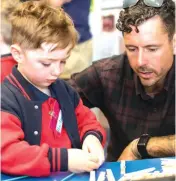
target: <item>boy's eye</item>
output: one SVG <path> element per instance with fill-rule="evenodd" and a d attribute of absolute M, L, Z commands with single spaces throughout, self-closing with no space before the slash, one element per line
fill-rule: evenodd
<path fill-rule="evenodd" d="M 42 63 L 43 66 L 48 67 L 50 66 L 50 64 L 44 63 Z"/>
<path fill-rule="evenodd" d="M 62 64 L 66 64 L 66 62 L 64 61 L 59 62 Z"/>

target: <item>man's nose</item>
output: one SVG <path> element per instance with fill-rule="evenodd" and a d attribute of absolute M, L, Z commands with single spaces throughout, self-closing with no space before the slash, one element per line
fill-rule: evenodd
<path fill-rule="evenodd" d="M 146 56 L 146 52 L 143 50 L 139 50 L 139 53 L 137 59 L 137 63 L 139 67 L 143 66 L 147 64 Z"/>

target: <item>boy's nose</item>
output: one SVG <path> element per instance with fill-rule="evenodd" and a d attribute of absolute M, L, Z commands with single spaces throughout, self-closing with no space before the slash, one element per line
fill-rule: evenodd
<path fill-rule="evenodd" d="M 52 75 L 58 77 L 60 74 L 60 67 L 55 65 L 54 66 L 51 73 Z"/>

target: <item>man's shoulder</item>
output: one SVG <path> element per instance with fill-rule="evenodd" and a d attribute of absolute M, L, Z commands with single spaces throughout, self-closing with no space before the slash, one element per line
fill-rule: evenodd
<path fill-rule="evenodd" d="M 107 70 L 122 69 L 126 63 L 127 65 L 128 63 L 128 59 L 126 55 L 125 54 L 121 54 L 119 55 L 115 55 L 111 57 L 105 58 L 97 61 L 93 63 L 93 66 L 95 66 L 97 70 L 98 69 L 105 71 L 104 70 L 106 71 Z"/>
<path fill-rule="evenodd" d="M 111 77 L 111 76 L 115 77 L 118 76 L 131 79 L 133 74 L 133 70 L 131 68 L 129 64 L 128 58 L 126 54 L 120 54 L 122 55 L 111 56 L 113 57 L 103 59 L 98 61 L 93 64 L 93 66 L 98 74 L 99 74 L 99 76 Z"/>

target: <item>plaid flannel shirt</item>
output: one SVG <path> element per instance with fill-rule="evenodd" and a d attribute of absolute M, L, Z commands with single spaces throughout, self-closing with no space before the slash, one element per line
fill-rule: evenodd
<path fill-rule="evenodd" d="M 115 56 L 94 62 L 92 66 L 77 74 L 74 74 L 68 82 L 78 91 L 85 105 L 91 108 L 96 107 L 100 108 L 108 120 L 110 126 L 111 134 L 110 142 L 109 144 L 107 161 L 116 161 L 126 146 L 133 140 L 141 136 L 141 134 L 147 133 L 153 136 L 163 136 L 175 134 L 175 60 L 166 78 L 163 90 L 153 98 L 149 97 L 145 92 L 138 78 L 129 65 L 127 56 L 123 54 L 118 56 Z"/>

